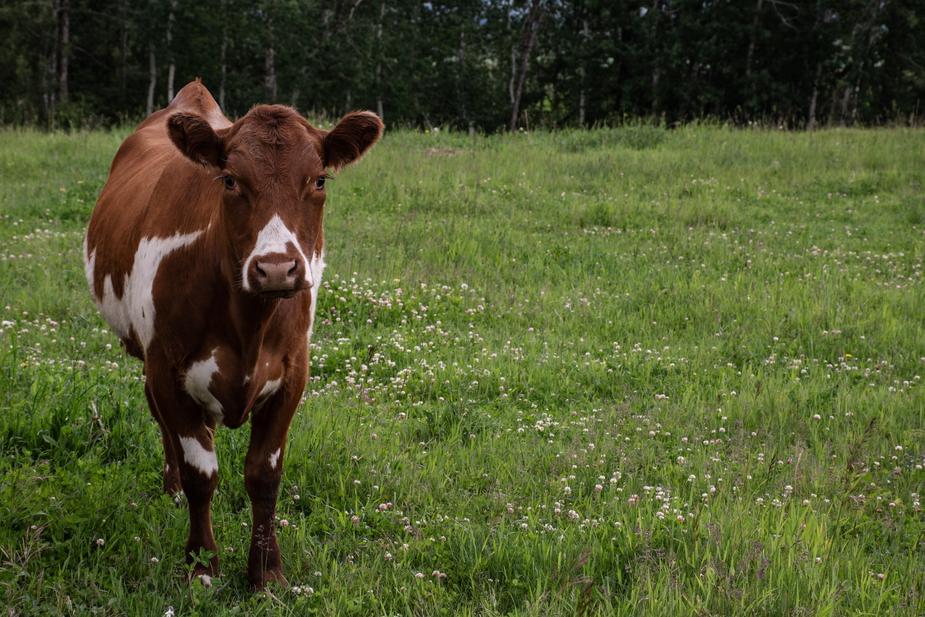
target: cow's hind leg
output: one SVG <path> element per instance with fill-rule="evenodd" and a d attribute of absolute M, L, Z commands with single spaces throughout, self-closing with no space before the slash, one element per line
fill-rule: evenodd
<path fill-rule="evenodd" d="M 182 489 L 179 472 L 179 467 L 175 450 L 167 428 L 161 417 L 149 388 L 145 386 L 145 393 L 150 410 L 157 422 L 161 433 L 164 452 L 163 479 L 163 491 L 169 495 L 177 495 Z"/>
<path fill-rule="evenodd" d="M 248 563 L 248 579 L 253 588 L 261 590 L 270 580 L 286 585 L 275 529 L 275 510 L 281 476 L 286 439 L 290 422 L 299 401 L 298 395 L 286 395 L 281 391 L 252 417 L 252 426 L 250 442 L 245 462 L 245 484 L 252 504 L 253 524 Z"/>

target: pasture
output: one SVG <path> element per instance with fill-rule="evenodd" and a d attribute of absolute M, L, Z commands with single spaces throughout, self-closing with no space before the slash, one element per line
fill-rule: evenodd
<path fill-rule="evenodd" d="M 248 429 L 217 431 L 220 484 L 212 508 L 223 573 L 211 589 L 185 582 L 186 510 L 161 492 L 161 443 L 143 396 L 140 365 L 124 354 L 90 302 L 80 254 L 83 229 L 124 131 L 59 134 L 0 131 L 0 604 L 8 615 L 452 615 L 920 615 L 925 613 L 925 387 L 925 133 L 910 130 L 740 131 L 704 126 L 674 130 L 639 125 L 610 130 L 483 136 L 393 131 L 365 160 L 330 183 L 326 218 L 327 266 L 312 347 L 312 376 L 304 404 L 294 421 L 279 500 L 279 539 L 290 587 L 251 595 L 244 577 L 251 508 L 241 479 Z"/>

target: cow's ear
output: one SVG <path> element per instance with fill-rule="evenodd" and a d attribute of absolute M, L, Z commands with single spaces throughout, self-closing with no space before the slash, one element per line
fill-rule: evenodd
<path fill-rule="evenodd" d="M 333 129 L 325 135 L 323 145 L 325 166 L 338 169 L 358 160 L 379 139 L 382 134 L 384 126 L 380 118 L 375 114 L 369 111 L 351 112 L 343 117 Z"/>
<path fill-rule="evenodd" d="M 222 139 L 201 116 L 182 112 L 171 115 L 167 122 L 168 133 L 175 146 L 187 157 L 197 163 L 219 167 L 224 159 L 224 144 Z"/>

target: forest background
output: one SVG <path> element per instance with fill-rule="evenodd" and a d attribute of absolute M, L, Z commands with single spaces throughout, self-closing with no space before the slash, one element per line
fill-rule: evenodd
<path fill-rule="evenodd" d="M 667 125 L 710 119 L 741 125 L 756 124 L 808 129 L 823 125 L 918 124 L 925 91 L 925 32 L 916 0 L 648 0 L 644 2 L 619 0 L 259 0 L 162 0 L 21 0 L 0 8 L 0 124 L 73 128 L 130 123 L 166 104 L 185 82 L 200 76 L 231 117 L 262 101 L 293 105 L 313 118 L 335 117 L 356 107 L 376 110 L 390 126 L 440 127 L 479 131 L 607 125 L 643 118 Z"/>

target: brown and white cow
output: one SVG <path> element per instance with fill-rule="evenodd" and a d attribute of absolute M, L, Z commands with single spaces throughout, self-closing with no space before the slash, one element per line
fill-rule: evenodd
<path fill-rule="evenodd" d="M 167 108 L 150 115 L 121 145 L 89 224 L 84 251 L 87 279 L 100 311 L 130 354 L 144 361 L 145 395 L 161 430 L 165 455 L 163 471 L 164 490 L 175 493 L 182 488 L 189 505 L 190 530 L 185 552 L 189 561 L 202 549 L 217 554 L 209 510 L 218 470 L 213 438 L 216 426 L 240 427 L 250 416 L 251 434 L 245 465 L 245 484 L 252 503 L 253 524 L 248 566 L 248 581 L 258 589 L 270 580 L 285 582 L 274 527 L 274 516 L 289 424 L 301 399 L 308 374 L 308 345 L 324 263 L 323 216 L 326 171 L 354 162 L 379 139 L 384 125 L 373 112 L 351 112 L 329 132 L 314 127 L 289 106 L 258 105 L 233 124 L 223 114 L 206 88 L 197 81 L 185 86 Z M 219 569 L 215 555 L 207 566 L 199 563 L 193 572 L 207 584 Z"/>

